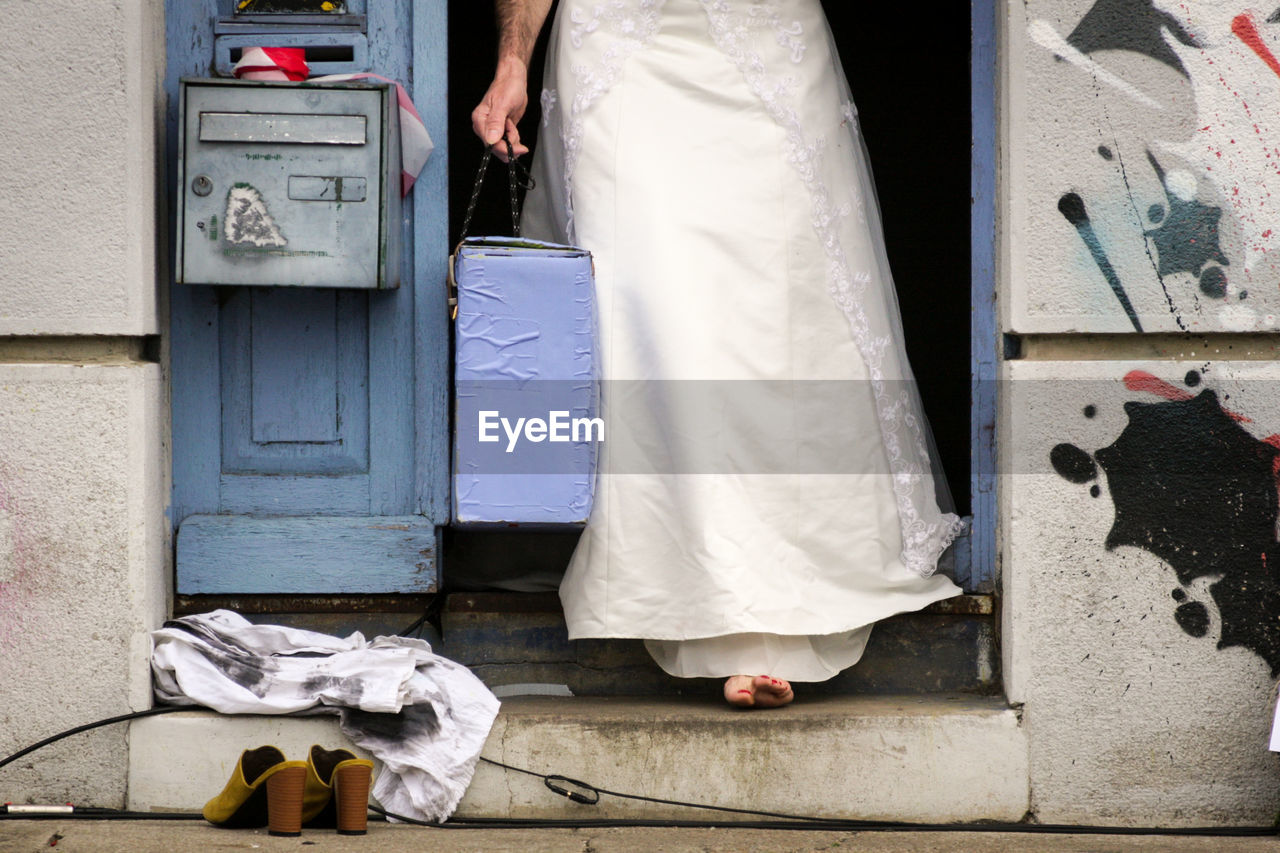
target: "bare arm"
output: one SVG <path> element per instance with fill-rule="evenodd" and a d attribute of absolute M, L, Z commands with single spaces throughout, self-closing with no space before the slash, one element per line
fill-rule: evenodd
<path fill-rule="evenodd" d="M 505 134 L 511 142 L 516 156 L 528 153 L 528 148 L 520 143 L 517 124 L 528 106 L 528 67 L 537 38 L 552 4 L 552 0 L 495 0 L 499 34 L 498 60 L 494 79 L 481 102 L 472 113 L 473 131 L 487 144 L 497 143 Z M 494 150 L 504 161 L 506 157 L 505 146 L 497 146 Z"/>

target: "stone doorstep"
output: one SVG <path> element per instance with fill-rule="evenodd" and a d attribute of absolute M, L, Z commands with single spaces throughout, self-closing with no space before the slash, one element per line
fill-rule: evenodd
<path fill-rule="evenodd" d="M 746 712 L 699 700 L 627 697 L 523 697 L 506 700 L 482 754 L 511 765 L 583 780 L 607 789 L 653 797 L 828 817 L 939 822 L 1022 819 L 1029 807 L 1028 748 L 1018 713 L 996 698 L 953 694 L 926 696 L 821 696 L 772 712 Z M 196 811 L 223 787 L 241 750 L 272 742 L 291 757 L 303 757 L 311 743 L 350 747 L 333 717 L 242 717 L 195 712 L 146 718 L 130 723 L 128 807 L 144 811 Z M 576 804 L 551 792 L 536 778 L 481 763 L 458 811 L 458 816 L 542 818 L 733 818 L 729 815 L 606 797 L 596 807 Z"/>
<path fill-rule="evenodd" d="M 457 593 L 448 595 L 442 615 L 443 638 L 433 646 L 440 654 L 466 665 L 491 687 L 513 684 L 542 683 L 567 686 L 576 696 L 678 696 L 718 699 L 721 679 L 677 679 L 659 670 L 639 640 L 589 639 L 570 641 L 557 594 Z M 805 685 L 805 694 L 879 695 L 934 694 L 950 692 L 996 694 L 1000 691 L 999 658 L 991 596 L 966 595 L 936 603 L 922 611 L 891 616 L 876 625 L 860 663 L 824 683 Z"/>

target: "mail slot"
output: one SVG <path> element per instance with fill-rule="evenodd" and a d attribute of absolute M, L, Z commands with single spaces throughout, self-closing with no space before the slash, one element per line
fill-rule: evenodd
<path fill-rule="evenodd" d="M 199 122 L 199 141 L 204 142 L 251 142 L 285 144 L 367 145 L 367 117 L 347 115 L 270 114 L 201 112 Z"/>
<path fill-rule="evenodd" d="M 399 287 L 401 224 L 399 123 L 394 87 L 365 81 L 336 83 L 271 83 L 213 79 L 187 80 L 181 82 L 180 105 L 181 148 L 179 160 L 176 281 L 186 284 L 286 286 L 383 289 Z"/>

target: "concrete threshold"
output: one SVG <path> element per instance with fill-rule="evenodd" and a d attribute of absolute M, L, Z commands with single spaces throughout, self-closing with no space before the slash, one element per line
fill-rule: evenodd
<path fill-rule="evenodd" d="M 578 779 L 609 790 L 657 798 L 813 816 L 922 822 L 1019 821 L 1029 808 L 1027 741 L 1017 713 L 997 698 L 960 695 L 921 696 L 833 696 L 804 699 L 784 709 L 745 712 L 698 699 L 622 697 L 520 697 L 506 700 L 482 755 L 516 767 Z M 196 811 L 224 785 L 241 750 L 272 742 L 291 757 L 303 758 L 311 743 L 349 746 L 333 717 L 264 717 L 192 712 L 134 720 L 130 730 L 129 808 L 145 811 Z M 594 806 L 575 803 L 548 790 L 540 779 L 481 762 L 457 815 L 474 817 L 734 819 L 733 815 L 605 796 Z"/>

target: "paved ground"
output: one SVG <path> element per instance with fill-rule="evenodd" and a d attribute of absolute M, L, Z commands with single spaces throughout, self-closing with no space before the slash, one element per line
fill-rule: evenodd
<path fill-rule="evenodd" d="M 1221 836 L 1208 837 L 1061 835 L 993 833 L 860 833 L 723 829 L 632 828 L 582 829 L 432 829 L 372 824 L 366 837 L 341 837 L 330 831 L 307 831 L 299 838 L 272 838 L 263 830 L 221 830 L 196 821 L 32 821 L 0 820 L 0 851 L 11 853 L 105 851 L 125 853 L 171 853 L 175 851 L 296 851 L 320 853 L 327 851 L 376 851 L 380 853 L 460 853 L 464 851 L 536 853 L 615 853 L 619 851 L 669 851 L 673 853 L 727 853 L 741 851 L 847 851 L 922 853 L 997 853 L 1001 851 L 1044 851 L 1048 853 L 1110 853 L 1114 851 L 1161 851 L 1230 853 L 1280 850 L 1280 837 L 1237 838 Z"/>

